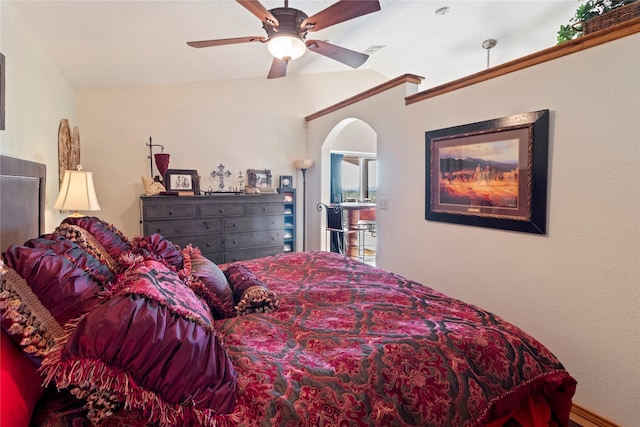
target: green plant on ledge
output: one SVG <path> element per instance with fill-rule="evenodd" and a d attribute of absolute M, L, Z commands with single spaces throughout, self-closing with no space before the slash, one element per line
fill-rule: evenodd
<path fill-rule="evenodd" d="M 557 41 L 560 44 L 582 36 L 584 23 L 590 19 L 628 4 L 632 3 L 637 0 L 588 0 L 577 8 L 575 15 L 570 19 L 569 24 L 561 25 L 558 32 Z"/>

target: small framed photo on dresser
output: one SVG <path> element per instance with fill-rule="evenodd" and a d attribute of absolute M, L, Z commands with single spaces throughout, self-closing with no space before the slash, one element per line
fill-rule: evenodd
<path fill-rule="evenodd" d="M 165 174 L 165 186 L 167 191 L 174 191 L 186 193 L 189 192 L 199 196 L 199 179 L 197 170 L 176 169 L 168 169 Z"/>
<path fill-rule="evenodd" d="M 292 188 L 292 176 L 288 175 L 280 175 L 280 188 Z"/>

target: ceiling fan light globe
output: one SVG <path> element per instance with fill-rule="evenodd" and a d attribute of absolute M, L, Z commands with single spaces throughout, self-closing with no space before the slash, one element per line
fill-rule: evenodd
<path fill-rule="evenodd" d="M 306 50 L 306 45 L 300 38 L 289 35 L 276 35 L 271 38 L 267 44 L 267 47 L 271 55 L 279 59 L 287 61 L 285 58 L 291 58 L 288 60 L 294 60 L 302 56 Z"/>

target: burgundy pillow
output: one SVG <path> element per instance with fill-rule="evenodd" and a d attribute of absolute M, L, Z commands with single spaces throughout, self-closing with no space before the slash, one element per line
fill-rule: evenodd
<path fill-rule="evenodd" d="M 32 248 L 47 248 L 52 250 L 58 255 L 64 255 L 68 257 L 73 261 L 75 265 L 91 272 L 93 277 L 104 285 L 114 280 L 114 274 L 107 265 L 102 263 L 89 252 L 73 241 L 65 239 L 55 234 L 50 234 L 40 238 L 31 239 L 25 242 L 24 246 Z"/>
<path fill-rule="evenodd" d="M 68 321 L 88 312 L 98 304 L 99 300 L 98 295 L 102 288 L 102 283 L 94 277 L 92 273 L 79 266 L 69 257 L 56 254 L 51 248 L 32 248 L 24 246 L 11 245 L 4 254 L 6 265 L 17 272 L 26 281 L 40 301 L 60 324 L 64 325 Z"/>
<path fill-rule="evenodd" d="M 183 256 L 185 268 L 183 272 L 187 279 L 189 285 L 194 291 L 199 296 L 206 301 L 210 308 L 215 319 L 232 317 L 234 313 L 234 299 L 233 292 L 229 284 L 225 275 L 215 263 L 202 255 L 199 249 L 188 245 L 183 251 Z"/>
<path fill-rule="evenodd" d="M 242 315 L 257 312 L 270 312 L 279 308 L 280 302 L 276 295 L 243 264 L 233 264 L 225 269 L 224 273 L 233 291 L 236 315 Z"/>
<path fill-rule="evenodd" d="M 47 384 L 53 381 L 58 388 L 67 388 L 79 398 L 85 399 L 90 419 L 97 424 L 118 408 L 127 407 L 140 412 L 151 422 L 164 426 L 187 425 L 226 425 L 231 422 L 235 399 L 236 373 L 224 347 L 216 336 L 210 310 L 180 279 L 177 273 L 160 261 L 131 255 L 121 259 L 129 265 L 111 290 L 111 298 L 84 317 L 75 325 L 67 324 L 68 338 L 46 356 L 42 365 Z"/>
<path fill-rule="evenodd" d="M 52 348 L 55 344 L 55 339 L 63 336 L 64 332 L 62 328 L 40 301 L 23 278 L 17 272 L 5 265 L 0 268 L 0 310 L 2 329 L 21 349 L 34 366 L 39 367 L 45 352 Z"/>
<path fill-rule="evenodd" d="M 62 224 L 69 224 L 78 226 L 88 231 L 106 250 L 112 258 L 117 260 L 122 251 L 130 250 L 131 246 L 128 240 L 121 231 L 114 226 L 96 217 L 68 217 L 63 220 Z"/>
<path fill-rule="evenodd" d="M 116 270 L 117 265 L 114 259 L 100 243 L 90 233 L 90 232 L 81 227 L 71 224 L 61 223 L 52 234 L 45 237 L 55 240 L 69 240 L 79 245 L 84 250 L 95 258 L 101 263 L 107 266 L 112 272 Z"/>
<path fill-rule="evenodd" d="M 166 261 L 177 269 L 183 269 L 183 255 L 179 246 L 173 243 L 159 234 L 156 233 L 149 236 L 133 238 L 132 246 L 133 252 L 142 254 L 146 257 L 152 254 Z"/>

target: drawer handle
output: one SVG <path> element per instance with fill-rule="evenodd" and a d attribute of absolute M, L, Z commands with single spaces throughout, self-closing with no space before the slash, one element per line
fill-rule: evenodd
<path fill-rule="evenodd" d="M 238 226 L 236 222 L 235 224 L 234 222 L 233 227 L 237 227 Z"/>
<path fill-rule="evenodd" d="M 205 221 L 203 221 L 203 225 L 204 224 L 206 229 L 210 229 L 211 228 L 209 224 Z"/>
<path fill-rule="evenodd" d="M 160 234 L 162 234 L 162 230 L 161 229 L 157 229 L 157 233 Z"/>
<path fill-rule="evenodd" d="M 172 213 L 174 212 L 170 211 L 168 213 L 170 216 L 174 214 Z"/>
<path fill-rule="evenodd" d="M 219 209 L 219 213 L 222 214 L 224 213 L 224 209 Z"/>
<path fill-rule="evenodd" d="M 237 241 L 235 240 L 231 243 L 236 244 L 237 244 Z"/>
<path fill-rule="evenodd" d="M 213 245 L 209 242 L 207 242 L 206 245 L 207 247 L 211 247 Z"/>

